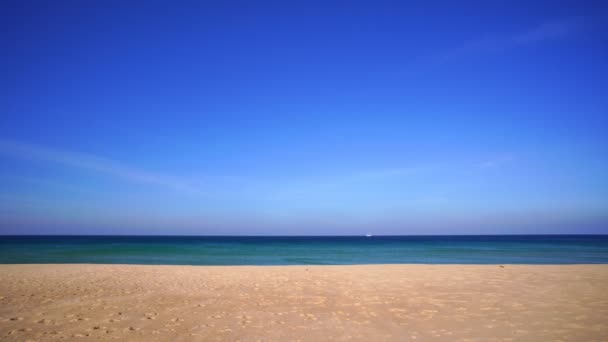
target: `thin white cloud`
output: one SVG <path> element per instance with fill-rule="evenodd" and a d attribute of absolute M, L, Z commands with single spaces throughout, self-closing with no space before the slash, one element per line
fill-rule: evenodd
<path fill-rule="evenodd" d="M 362 171 L 354 172 L 331 178 L 311 180 L 302 180 L 289 183 L 278 187 L 274 186 L 268 188 L 274 188 L 274 191 L 268 191 L 278 198 L 289 198 L 314 195 L 318 196 L 332 192 L 356 187 L 362 184 L 371 184 L 389 180 L 412 176 L 420 173 L 425 168 L 417 167 L 399 167 L 392 168 Z"/>
<path fill-rule="evenodd" d="M 498 54 L 505 51 L 524 47 L 568 38 L 592 29 L 597 25 L 595 18 L 584 18 L 577 17 L 560 20 L 547 21 L 518 32 L 513 32 L 506 34 L 499 34 L 487 33 L 449 49 L 438 51 L 435 55 L 426 56 L 421 60 L 406 67 L 400 71 L 402 75 L 407 75 L 412 76 L 421 75 L 438 66 L 469 58 L 494 54 Z"/>
<path fill-rule="evenodd" d="M 383 169 L 364 172 L 355 173 L 351 175 L 335 181 L 333 183 L 340 185 L 341 184 L 353 183 L 369 181 L 378 181 L 406 176 L 414 174 L 420 171 L 420 168 L 415 168 L 413 167 L 409 168 L 406 167 L 402 168 L 397 168 Z"/>
<path fill-rule="evenodd" d="M 386 181 L 394 181 L 408 179 L 412 179 L 422 176 L 435 177 L 435 179 L 441 179 L 448 174 L 455 173 L 468 173 L 477 172 L 481 169 L 491 169 L 500 168 L 513 162 L 517 159 L 512 155 L 500 155 L 480 161 L 455 161 L 439 163 L 434 163 L 408 167 L 398 167 L 354 172 L 331 178 L 311 180 L 303 180 L 286 183 L 282 186 L 270 185 L 267 188 L 267 192 L 272 193 L 278 198 L 289 198 L 314 195 L 318 197 L 323 194 L 350 189 L 355 189 L 362 185 L 379 184 Z M 420 201 L 430 201 L 427 197 Z M 438 198 L 432 198 L 434 202 Z M 442 196 L 441 200 L 445 200 Z"/>
<path fill-rule="evenodd" d="M 53 149 L 36 145 L 14 141 L 4 140 L 0 140 L 0 154 L 16 158 L 33 160 L 44 162 L 51 162 L 75 168 L 111 175 L 128 181 L 159 186 L 175 190 L 196 194 L 204 194 L 201 189 L 189 183 L 174 177 L 167 176 L 128 166 L 118 162 L 88 154 L 78 153 L 57 149 Z"/>
<path fill-rule="evenodd" d="M 511 37 L 505 44 L 506 46 L 510 42 L 511 45 L 522 45 L 565 38 L 580 30 L 582 27 L 578 21 L 571 20 L 569 21 L 546 22 L 526 32 Z"/>
<path fill-rule="evenodd" d="M 480 167 L 484 169 L 498 167 L 507 164 L 511 162 L 515 159 L 513 156 L 508 155 L 506 156 L 502 156 L 486 160 L 480 163 L 479 166 Z"/>
<path fill-rule="evenodd" d="M 573 35 L 584 28 L 584 26 L 579 18 L 566 20 L 544 22 L 523 32 L 519 32 L 508 35 L 486 35 L 464 44 L 444 54 L 439 60 L 445 61 L 477 54 L 499 52 L 519 47 L 540 43 L 562 39 Z"/>

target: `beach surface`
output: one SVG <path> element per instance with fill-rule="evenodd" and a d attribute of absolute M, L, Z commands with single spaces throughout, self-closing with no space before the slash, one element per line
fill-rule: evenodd
<path fill-rule="evenodd" d="M 366 265 L 344 266 L 157 266 L 66 264 L 62 265 L 0 265 L 0 340 L 39 341 L 75 339 L 80 340 L 181 341 L 323 341 L 327 340 L 396 341 L 608 341 L 608 265 Z"/>

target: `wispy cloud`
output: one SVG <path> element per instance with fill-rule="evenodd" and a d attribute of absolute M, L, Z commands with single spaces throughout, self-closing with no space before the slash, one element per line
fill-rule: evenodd
<path fill-rule="evenodd" d="M 392 168 L 368 171 L 355 173 L 333 181 L 327 184 L 332 184 L 339 185 L 346 184 L 369 181 L 378 181 L 406 176 L 415 174 L 421 170 L 417 167 L 402 167 L 400 168 Z"/>
<path fill-rule="evenodd" d="M 321 179 L 295 180 L 281 186 L 274 185 L 269 187 L 274 189 L 272 192 L 277 198 L 289 198 L 313 195 L 317 196 L 337 191 L 343 191 L 346 189 L 356 189 L 362 185 L 379 183 L 417 175 L 427 168 L 417 167 L 396 167 L 394 168 L 388 168 L 372 170 L 352 171 L 352 172 Z"/>
<path fill-rule="evenodd" d="M 522 45 L 564 38 L 570 36 L 583 28 L 581 24 L 578 20 L 570 20 L 568 21 L 547 22 L 538 26 L 527 32 L 510 37 L 507 42 L 504 43 L 507 45 Z"/>
<path fill-rule="evenodd" d="M 175 177 L 160 174 L 128 166 L 118 162 L 89 154 L 78 153 L 57 149 L 53 149 L 41 146 L 14 141 L 6 140 L 0 140 L 0 153 L 11 157 L 46 162 L 51 162 L 67 166 L 96 172 L 114 176 L 128 181 L 159 186 L 175 190 L 196 194 L 205 194 L 199 187 Z"/>
<path fill-rule="evenodd" d="M 583 22 L 579 18 L 573 19 L 554 21 L 550 21 L 539 24 L 524 31 L 503 35 L 493 35 L 489 34 L 472 40 L 445 53 L 439 57 L 439 60 L 444 62 L 453 59 L 486 53 L 496 53 L 519 47 L 540 43 L 562 39 L 574 35 L 584 28 Z"/>
<path fill-rule="evenodd" d="M 504 155 L 506 156 L 501 156 L 483 161 L 479 164 L 479 167 L 483 169 L 494 168 L 510 163 L 515 159 L 514 157 L 509 155 Z"/>
<path fill-rule="evenodd" d="M 467 41 L 462 41 L 451 48 L 439 50 L 434 54 L 428 55 L 401 70 L 401 74 L 410 76 L 423 75 L 430 70 L 442 65 L 473 58 L 503 53 L 508 51 L 564 39 L 578 35 L 582 32 L 592 30 L 598 23 L 594 18 L 584 18 L 576 17 L 566 19 L 546 21 L 518 31 L 503 33 L 488 33 L 473 38 Z"/>
<path fill-rule="evenodd" d="M 419 189 L 418 184 L 422 181 L 426 186 L 428 191 L 435 189 L 434 184 L 444 184 L 446 180 L 466 176 L 477 175 L 488 170 L 498 170 L 514 163 L 518 158 L 510 154 L 496 154 L 498 155 L 480 159 L 438 161 L 422 164 L 407 166 L 400 166 L 372 170 L 356 170 L 332 177 L 321 179 L 300 179 L 281 184 L 269 184 L 266 188 L 274 199 L 288 200 L 309 197 L 320 198 L 326 195 L 343 193 L 347 192 L 354 195 L 361 190 L 368 191 L 370 186 L 391 187 L 400 187 L 403 191 L 403 196 L 407 205 L 445 201 L 447 194 L 418 197 L 409 197 L 415 194 L 407 192 L 409 188 Z"/>

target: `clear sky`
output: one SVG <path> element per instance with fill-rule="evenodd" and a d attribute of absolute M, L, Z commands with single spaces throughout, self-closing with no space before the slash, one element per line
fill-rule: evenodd
<path fill-rule="evenodd" d="M 300 234 L 483 234 L 506 233 L 608 233 L 608 2 L 604 1 L 191 1 L 18 1 L 0 2 L 0 234 Z"/>

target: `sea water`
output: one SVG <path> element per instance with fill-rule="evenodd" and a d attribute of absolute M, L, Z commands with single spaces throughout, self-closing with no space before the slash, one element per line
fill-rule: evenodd
<path fill-rule="evenodd" d="M 95 236 L 0 236 L 0 263 L 74 263 L 188 265 L 318 265 L 420 263 L 429 264 L 575 264 L 608 263 L 608 235 L 492 235 L 488 236 L 313 236 L 285 237 L 271 236 Z"/>

